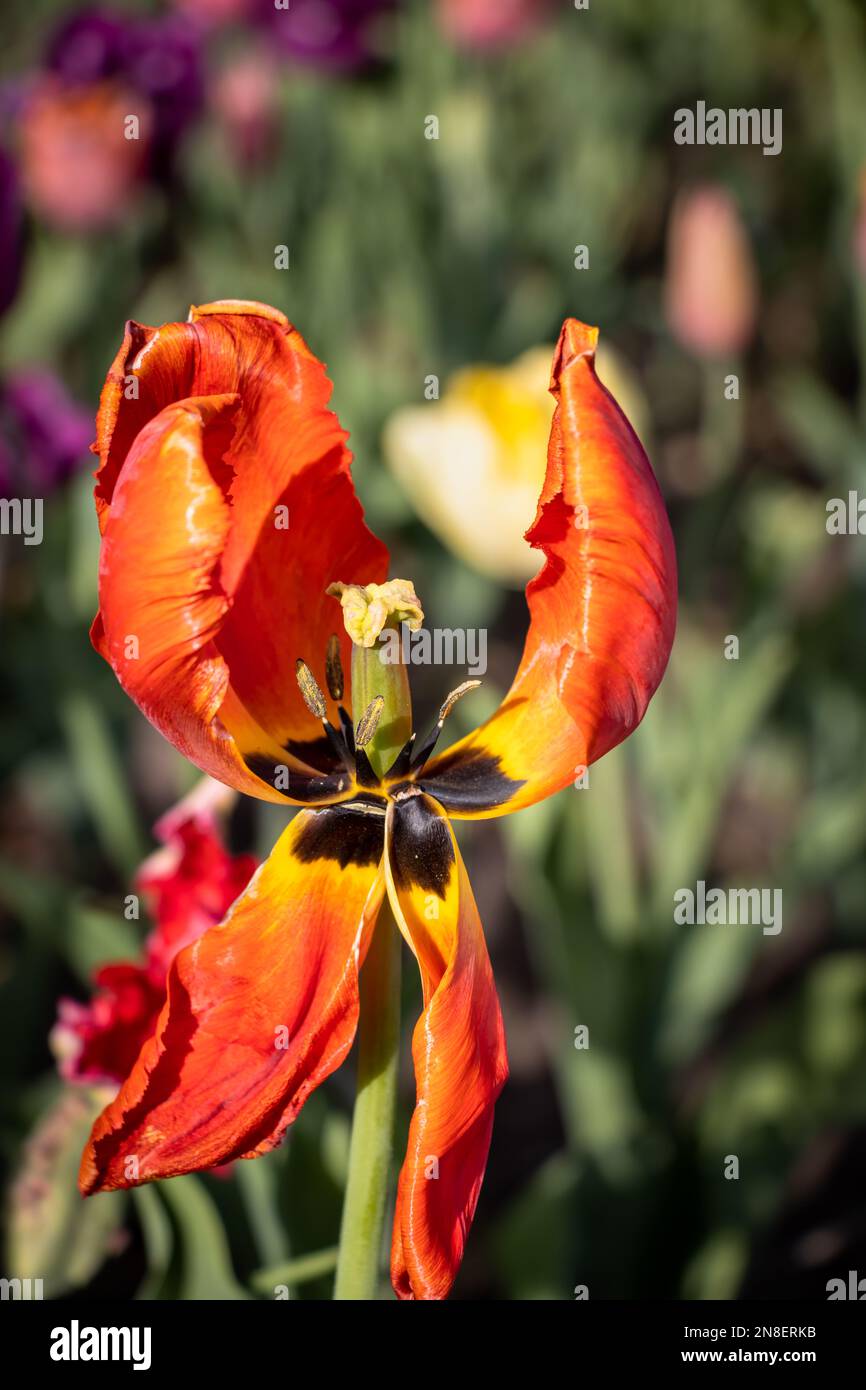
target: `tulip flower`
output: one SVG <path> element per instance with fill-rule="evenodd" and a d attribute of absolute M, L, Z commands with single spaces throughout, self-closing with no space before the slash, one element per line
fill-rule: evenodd
<path fill-rule="evenodd" d="M 387 422 L 382 439 L 385 461 L 425 522 L 466 565 L 508 586 L 522 587 L 537 571 L 544 558 L 541 550 L 528 547 L 523 535 L 544 481 L 546 447 L 555 405 L 549 389 L 552 345 L 532 347 L 508 365 L 475 364 L 462 368 L 448 382 L 441 399 L 399 408 Z M 646 439 L 647 409 L 639 384 L 615 350 L 606 344 L 598 349 L 596 366 L 599 377 L 617 399 L 639 437 Z"/>
<path fill-rule="evenodd" d="M 31 208 L 42 218 L 65 232 L 89 232 L 107 229 L 121 221 L 147 178 L 164 182 L 171 180 L 180 143 L 203 106 L 202 40 L 199 26 L 179 15 L 139 19 L 105 9 L 87 7 L 64 16 L 46 43 L 41 70 L 27 82 L 18 122 L 24 185 Z"/>
<path fill-rule="evenodd" d="M 122 1248 L 121 1224 L 124 1210 L 121 1194 L 103 1211 L 89 1211 L 77 1198 L 72 1177 L 84 1141 L 96 1116 L 118 1089 L 156 1023 L 165 1000 L 167 967 L 175 954 L 219 920 L 249 880 L 256 863 L 250 855 L 230 855 L 223 844 L 217 815 L 235 800 L 234 792 L 205 778 L 193 792 L 160 820 L 154 830 L 163 845 L 142 864 L 134 884 L 155 924 L 145 944 L 144 959 L 104 966 L 94 975 L 94 993 L 88 1003 L 61 998 L 50 1042 L 64 1085 L 27 1138 L 8 1198 L 7 1261 L 17 1277 L 45 1278 L 46 1296 L 55 1297 L 87 1282 L 113 1250 Z M 227 1177 L 232 1169 L 229 1165 L 210 1170 L 212 1176 Z"/>
<path fill-rule="evenodd" d="M 16 297 L 21 277 L 24 239 L 23 212 L 17 168 L 14 161 L 4 148 L 0 145 L 0 314 L 4 313 Z"/>
<path fill-rule="evenodd" d="M 395 0 L 290 0 L 255 0 L 253 15 L 259 18 L 277 50 L 298 65 L 333 73 L 349 73 L 363 69 L 374 63 L 381 47 L 377 30 L 397 6 Z"/>
<path fill-rule="evenodd" d="M 436 13 L 439 25 L 445 35 L 460 46 L 471 51 L 498 50 L 524 42 L 549 19 L 551 12 L 550 0 L 436 0 Z"/>
<path fill-rule="evenodd" d="M 199 804 L 170 813 L 157 825 L 157 834 L 165 843 L 141 865 L 134 885 L 144 900 L 155 924 L 145 944 L 145 961 L 117 962 L 101 966 L 94 975 L 94 995 L 86 1005 L 68 998 L 61 999 L 51 1041 L 61 1075 L 69 1082 L 118 1088 L 134 1064 L 143 1043 L 152 1035 L 165 1000 L 168 968 L 176 954 L 221 920 L 248 882 L 257 865 L 251 855 L 231 855 L 224 847 L 212 809 L 214 796 L 208 805 Z"/>
<path fill-rule="evenodd" d="M 346 1057 L 360 1024 L 359 1078 L 336 1296 L 371 1296 L 375 1285 L 398 1035 L 395 982 L 401 934 L 418 961 L 424 1006 L 412 1040 L 417 1096 L 398 1188 L 391 1261 L 392 1284 L 400 1299 L 443 1299 L 459 1268 L 485 1170 L 497 1097 L 508 1075 L 503 1026 L 482 927 L 453 823 L 511 814 L 565 788 L 637 726 L 665 670 L 676 624 L 675 556 L 663 502 L 641 444 L 593 369 L 597 330 L 567 319 L 554 354 L 550 387 L 555 399 L 546 474 L 528 540 L 547 560 L 528 588 L 529 626 L 520 666 L 501 706 L 485 723 L 442 753 L 435 750 L 451 707 L 474 683 L 469 681 L 446 697 L 428 735 L 415 736 L 406 666 L 382 659 L 382 636 L 424 620 L 412 582 L 388 578 L 388 552 L 366 527 L 353 489 L 345 434 L 327 404 L 331 388 L 322 365 L 282 314 L 265 305 L 228 300 L 192 310 L 188 321 L 153 328 L 131 323 L 104 386 L 97 422 L 97 503 L 102 539 L 95 645 L 149 720 L 200 768 L 243 793 L 299 809 L 227 917 L 174 957 L 160 1019 L 118 1094 L 96 1123 L 81 1163 L 80 1188 L 90 1194 L 262 1154 L 281 1142 L 309 1095 Z"/>
<path fill-rule="evenodd" d="M 71 477 L 87 458 L 92 434 L 92 421 L 88 414 L 68 392 L 63 383 L 55 374 L 42 368 L 25 368 L 12 373 L 0 385 L 0 438 L 7 436 L 12 446 L 10 453 L 14 458 L 9 485 L 19 495 L 43 495 L 56 489 Z"/>
<path fill-rule="evenodd" d="M 724 188 L 707 185 L 682 194 L 674 204 L 668 231 L 665 301 L 669 326 L 683 345 L 700 357 L 719 359 L 744 350 L 753 334 L 757 310 L 756 273 L 751 249 L 737 204 Z"/>
<path fill-rule="evenodd" d="M 121 219 L 146 169 L 152 130 L 152 110 L 132 89 L 109 80 L 82 87 L 69 86 L 52 76 L 42 76 L 30 87 L 21 112 L 20 131 L 23 183 L 29 204 L 38 215 L 61 230 L 72 233 L 87 232 L 112 226 Z M 126 139 L 125 122 L 133 114 L 140 124 L 137 139 Z"/>

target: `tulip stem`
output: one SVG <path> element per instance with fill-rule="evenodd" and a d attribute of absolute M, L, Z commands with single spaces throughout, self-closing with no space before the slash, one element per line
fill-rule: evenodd
<path fill-rule="evenodd" d="M 335 1300 L 374 1300 L 378 1285 L 386 1197 L 390 1174 L 400 1035 L 400 966 L 401 938 L 388 901 L 385 897 L 360 978 L 360 1011 L 357 1095 L 355 1105 L 334 1292 Z"/>

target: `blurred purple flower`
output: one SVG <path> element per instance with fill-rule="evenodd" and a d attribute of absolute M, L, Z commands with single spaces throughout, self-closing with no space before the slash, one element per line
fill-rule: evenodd
<path fill-rule="evenodd" d="M 260 0 L 261 14 L 265 16 L 278 46 L 287 55 L 301 63 L 339 72 L 355 70 L 369 65 L 377 59 L 375 32 L 376 21 L 396 8 L 400 0 L 292 0 L 289 8 L 277 8 L 274 0 Z"/>
<path fill-rule="evenodd" d="M 117 75 L 122 71 L 124 47 L 129 27 L 128 21 L 117 14 L 97 9 L 83 9 L 66 18 L 53 33 L 46 48 L 44 66 L 71 83 L 89 83 Z"/>
<path fill-rule="evenodd" d="M 197 26 L 180 16 L 168 17 L 131 24 L 125 40 L 123 76 L 151 102 L 155 117 L 155 147 L 158 155 L 168 158 L 181 135 L 200 113 L 204 100 L 204 83 L 201 33 Z"/>
<path fill-rule="evenodd" d="M 16 295 L 21 276 L 23 249 L 23 214 L 18 173 L 15 161 L 0 147 L 0 314 L 7 309 Z"/>
<path fill-rule="evenodd" d="M 73 400 L 58 377 L 48 370 L 33 368 L 20 370 L 9 375 L 0 392 L 0 411 L 6 439 L 0 441 L 0 476 L 0 481 L 6 488 L 27 495 L 51 492 L 73 474 L 86 458 L 93 435 L 91 414 Z"/>
<path fill-rule="evenodd" d="M 129 17 L 97 8 L 80 10 L 65 20 L 52 36 L 46 51 L 45 66 L 68 83 L 86 85 L 112 77 L 145 97 L 153 113 L 151 156 L 153 173 L 167 173 L 180 137 L 202 110 L 204 95 L 203 56 L 203 28 L 192 19 L 182 15 L 143 19 Z"/>
<path fill-rule="evenodd" d="M 13 479 L 12 453 L 5 440 L 0 435 L 0 498 L 11 498 L 16 495 L 17 490 L 14 486 Z"/>

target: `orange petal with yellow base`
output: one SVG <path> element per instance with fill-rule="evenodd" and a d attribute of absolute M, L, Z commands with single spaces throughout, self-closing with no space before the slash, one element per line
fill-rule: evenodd
<path fill-rule="evenodd" d="M 180 953 L 170 967 L 166 1001 L 154 1034 L 144 1046 L 120 1092 L 97 1120 L 82 1160 L 79 1184 L 84 1195 L 134 1185 L 261 1154 L 277 1145 L 312 1090 L 340 1065 L 352 1045 L 358 1019 L 358 975 L 383 896 L 382 821 L 338 808 L 299 812 L 225 919 Z"/>
<path fill-rule="evenodd" d="M 526 539 L 545 553 L 547 563 L 526 588 L 531 621 L 520 666 L 503 703 L 488 721 L 433 761 L 421 777 L 422 784 L 456 817 L 489 817 L 521 809 L 565 787 L 587 766 L 623 740 L 638 725 L 664 672 L 672 645 L 676 616 L 676 561 L 668 518 L 654 475 L 640 442 L 614 400 L 596 376 L 594 360 L 598 331 L 571 319 L 564 323 L 553 364 L 551 388 L 557 403 L 549 442 L 547 470 L 535 520 Z"/>
<path fill-rule="evenodd" d="M 391 1258 L 391 1281 L 400 1299 L 440 1300 L 447 1296 L 460 1265 L 484 1175 L 492 1132 L 494 1104 L 508 1073 L 503 1025 L 483 932 L 466 870 L 445 813 L 430 797 L 415 794 L 391 805 L 388 811 L 386 869 L 389 896 L 398 924 L 419 962 L 425 1007 L 413 1034 L 413 1054 L 417 1093 L 404 1164 L 399 1179 Z"/>
<path fill-rule="evenodd" d="M 246 726 L 259 753 L 286 748 L 299 764 L 317 766 L 322 727 L 305 706 L 295 682 L 295 659 L 303 657 L 322 680 L 328 637 L 339 627 L 325 589 L 335 575 L 365 583 L 386 578 L 388 552 L 368 530 L 351 482 L 347 436 L 327 404 L 332 390 L 324 368 L 283 315 L 263 304 L 227 301 L 192 310 L 189 321 L 153 328 L 131 323 L 103 390 L 97 422 L 97 510 L 103 537 L 100 594 L 101 614 L 94 626 L 94 644 L 112 663 L 130 695 L 185 754 L 219 778 L 222 773 L 195 756 L 196 745 L 214 742 L 213 722 L 225 697 L 221 725 Z M 159 607 L 159 649 L 144 651 L 139 674 L 118 659 L 120 635 L 139 636 L 150 602 Z M 160 453 L 168 429 L 186 409 L 221 418 L 224 429 L 207 431 L 201 442 L 173 435 L 171 459 Z M 206 606 L 208 639 L 199 663 L 189 657 Z M 345 670 L 351 669 L 349 637 L 341 631 Z M 143 676 L 168 673 L 168 689 Z M 182 664 L 186 680 L 173 679 Z"/>

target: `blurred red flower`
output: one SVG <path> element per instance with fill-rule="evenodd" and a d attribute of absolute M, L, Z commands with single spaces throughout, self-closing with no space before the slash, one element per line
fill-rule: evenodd
<path fill-rule="evenodd" d="M 211 808 L 193 807 L 165 817 L 156 828 L 165 844 L 143 863 L 134 882 L 156 923 L 146 942 L 143 962 L 115 962 L 101 967 L 94 975 L 95 992 L 87 1004 L 66 998 L 59 1000 L 57 1022 L 50 1038 L 62 1077 L 71 1082 L 117 1086 L 124 1081 L 145 1042 L 152 1034 L 166 997 L 166 975 L 174 956 L 222 918 L 249 881 L 256 866 L 255 858 L 247 854 L 232 856 L 225 848 Z"/>

